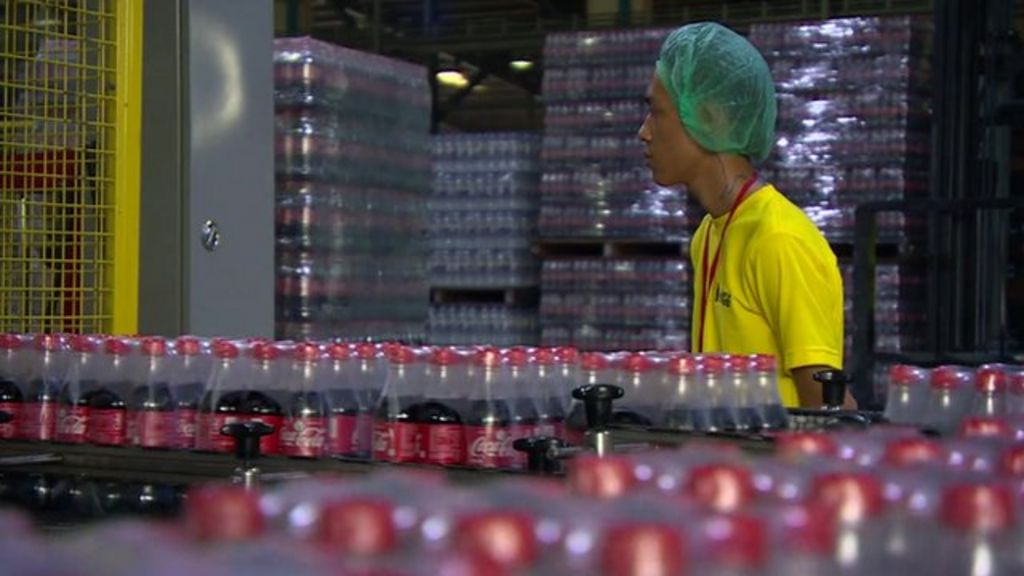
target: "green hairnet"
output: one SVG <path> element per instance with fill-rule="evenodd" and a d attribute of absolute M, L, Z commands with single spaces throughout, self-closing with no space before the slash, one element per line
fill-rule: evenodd
<path fill-rule="evenodd" d="M 761 162 L 768 156 L 773 145 L 777 108 L 773 81 L 767 64 L 759 51 L 742 36 L 716 23 L 697 23 L 684 26 L 671 33 L 662 45 L 656 73 L 675 104 L 682 122 L 692 137 L 707 151 L 743 155 Z"/>

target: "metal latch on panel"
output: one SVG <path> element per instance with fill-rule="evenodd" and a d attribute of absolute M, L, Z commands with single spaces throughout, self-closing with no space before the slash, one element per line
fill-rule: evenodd
<path fill-rule="evenodd" d="M 221 238 L 219 228 L 216 221 L 207 219 L 203 225 L 201 235 L 201 240 L 204 248 L 208 251 L 212 251 L 216 249 L 220 242 Z"/>

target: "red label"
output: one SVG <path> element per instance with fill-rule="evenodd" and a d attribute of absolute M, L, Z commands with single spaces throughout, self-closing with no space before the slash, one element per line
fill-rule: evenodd
<path fill-rule="evenodd" d="M 504 451 L 509 432 L 508 427 L 480 426 L 464 426 L 467 451 L 466 463 L 470 466 L 482 468 L 499 468 L 507 465 L 509 460 Z"/>
<path fill-rule="evenodd" d="M 64 404 L 59 407 L 55 429 L 55 441 L 60 442 L 80 444 L 88 442 L 88 432 L 90 411 L 87 406 L 79 405 L 68 405 Z"/>
<path fill-rule="evenodd" d="M 151 411 L 147 410 L 134 412 L 131 416 L 130 436 L 134 445 L 146 448 L 172 448 L 177 446 L 176 430 L 177 424 L 177 414 L 172 411 Z"/>
<path fill-rule="evenodd" d="M 463 465 L 466 459 L 465 448 L 465 437 L 462 425 L 452 424 L 425 424 L 420 427 L 424 443 L 422 459 L 425 463 L 443 466 L 452 466 Z"/>
<path fill-rule="evenodd" d="M 124 409 L 92 409 L 89 414 L 88 427 L 88 438 L 91 443 L 99 445 L 121 446 L 126 443 L 126 413 Z"/>
<path fill-rule="evenodd" d="M 333 415 L 330 419 L 329 424 L 327 453 L 331 455 L 347 455 L 354 454 L 359 452 L 357 448 L 358 442 L 357 434 L 359 421 L 359 417 L 350 415 Z"/>
<path fill-rule="evenodd" d="M 315 458 L 323 456 L 326 444 L 327 432 L 327 420 L 322 417 L 300 417 L 286 419 L 280 435 L 281 452 L 286 456 Z"/>
<path fill-rule="evenodd" d="M 23 439 L 35 441 L 50 441 L 54 439 L 56 427 L 57 411 L 57 405 L 53 402 L 32 402 L 23 404 L 21 428 L 19 436 Z"/>
<path fill-rule="evenodd" d="M 220 433 L 223 426 L 244 420 L 236 414 L 208 413 L 198 415 L 196 433 L 196 449 L 200 450 L 227 453 L 234 452 L 235 440 L 231 437 Z"/>
<path fill-rule="evenodd" d="M 20 436 L 19 425 L 21 417 L 22 405 L 20 402 L 0 402 L 0 411 L 9 413 L 11 417 L 11 421 L 0 425 L 0 439 L 15 439 Z"/>
<path fill-rule="evenodd" d="M 357 416 L 357 422 L 354 441 L 355 451 L 358 454 L 368 454 L 372 451 L 375 419 L 372 413 L 362 413 Z"/>
<path fill-rule="evenodd" d="M 420 450 L 421 439 L 419 425 L 410 423 L 379 421 L 374 424 L 373 435 L 373 459 L 379 461 L 401 463 L 409 463 L 418 461 Z"/>
<path fill-rule="evenodd" d="M 502 448 L 503 457 L 507 458 L 507 467 L 518 469 L 525 468 L 527 463 L 527 455 L 514 449 L 513 445 L 515 440 L 522 438 L 528 438 L 536 434 L 536 427 L 532 425 L 519 425 L 510 426 L 508 435 Z"/>
<path fill-rule="evenodd" d="M 175 447 L 179 449 L 190 450 L 196 446 L 197 424 L 197 413 L 195 409 L 179 409 L 175 411 Z"/>

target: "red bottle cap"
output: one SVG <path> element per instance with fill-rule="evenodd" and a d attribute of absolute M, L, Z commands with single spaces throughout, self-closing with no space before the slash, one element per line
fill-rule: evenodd
<path fill-rule="evenodd" d="M 280 348 L 268 342 L 257 342 L 252 345 L 249 352 L 251 357 L 257 360 L 266 361 L 276 360 L 280 355 Z"/>
<path fill-rule="evenodd" d="M 1001 456 L 1000 461 L 1000 471 L 1006 474 L 1017 477 L 1024 477 L 1024 444 L 1016 444 L 1006 449 Z"/>
<path fill-rule="evenodd" d="M 931 374 L 930 384 L 931 388 L 941 390 L 954 390 L 962 386 L 965 382 L 965 378 L 962 369 L 954 366 L 942 366 L 933 370 Z"/>
<path fill-rule="evenodd" d="M 909 386 L 921 381 L 924 377 L 924 372 L 920 369 L 912 366 L 901 364 L 891 365 L 888 371 L 889 380 L 892 385 L 899 386 Z"/>
<path fill-rule="evenodd" d="M 213 352 L 215 357 L 219 359 L 233 359 L 239 357 L 239 349 L 237 345 L 227 340 L 219 340 L 213 343 Z"/>
<path fill-rule="evenodd" d="M 964 419 L 961 423 L 959 428 L 959 432 L 961 436 L 969 438 L 1000 438 L 1013 439 L 1013 432 L 1007 422 L 1002 418 L 983 416 L 973 416 Z"/>
<path fill-rule="evenodd" d="M 814 432 L 793 432 L 791 433 L 782 433 L 775 437 L 776 453 L 784 457 L 791 458 L 822 455 L 832 457 L 837 454 L 837 447 L 833 438 L 827 434 Z"/>
<path fill-rule="evenodd" d="M 975 376 L 975 388 L 978 392 L 987 393 L 1001 393 L 1006 390 L 1008 378 L 1006 374 L 1003 370 L 994 368 L 983 368 L 978 371 Z"/>
<path fill-rule="evenodd" d="M 653 365 L 650 359 L 639 353 L 633 353 L 622 360 L 622 369 L 631 373 L 645 373 L 650 371 Z"/>
<path fill-rule="evenodd" d="M 0 349 L 5 350 L 19 350 L 22 346 L 22 341 L 16 334 L 8 333 L 2 333 L 0 336 Z"/>
<path fill-rule="evenodd" d="M 686 557 L 683 538 L 679 531 L 668 525 L 636 522 L 612 525 L 606 532 L 601 549 L 601 568 L 603 576 L 676 576 L 682 574 L 686 564 Z"/>
<path fill-rule="evenodd" d="M 688 354 L 683 354 L 672 357 L 667 364 L 667 371 L 673 375 L 692 375 L 696 373 L 697 369 L 697 363 L 694 357 Z"/>
<path fill-rule="evenodd" d="M 143 355 L 150 356 L 164 356 L 166 353 L 167 347 L 165 339 L 158 337 L 149 337 L 143 339 L 141 345 L 141 351 Z"/>
<path fill-rule="evenodd" d="M 700 369 L 705 373 L 709 374 L 720 375 L 724 373 L 726 364 L 725 358 L 721 355 L 706 355 L 700 358 L 699 363 Z"/>
<path fill-rule="evenodd" d="M 531 359 L 532 362 L 538 365 L 549 366 L 554 365 L 556 361 L 556 354 L 554 350 L 549 348 L 542 348 L 535 351 Z"/>
<path fill-rule="evenodd" d="M 212 540 L 217 541 L 239 541 L 259 537 L 266 528 L 257 493 L 239 486 L 225 485 L 206 485 L 189 491 L 185 506 L 186 524 L 193 535 L 200 541 Z"/>
<path fill-rule="evenodd" d="M 595 455 L 579 455 L 570 462 L 568 469 L 568 484 L 572 490 L 585 496 L 602 499 L 611 499 L 621 497 L 631 490 L 637 482 L 631 461 L 621 456 L 609 456 L 599 457 Z"/>
<path fill-rule="evenodd" d="M 607 356 L 600 353 L 590 352 L 588 353 L 584 353 L 581 358 L 581 367 L 583 370 L 592 371 L 607 370 L 609 367 L 609 362 Z"/>
<path fill-rule="evenodd" d="M 734 514 L 714 517 L 708 521 L 705 530 L 709 540 L 710 555 L 716 564 L 746 569 L 758 569 L 764 566 L 767 556 L 766 530 L 763 522 L 758 518 L 746 515 Z"/>
<path fill-rule="evenodd" d="M 827 473 L 814 479 L 811 492 L 811 502 L 823 506 L 838 520 L 845 523 L 858 523 L 881 514 L 884 510 L 883 487 L 878 479 L 863 473 L 849 472 L 845 473 Z"/>
<path fill-rule="evenodd" d="M 898 467 L 915 466 L 913 465 L 940 463 L 945 460 L 945 450 L 936 442 L 921 438 L 898 438 L 887 445 L 883 459 L 886 464 Z"/>
<path fill-rule="evenodd" d="M 526 349 L 517 347 L 505 351 L 504 356 L 505 360 L 510 366 L 521 367 L 526 366 L 529 362 L 529 354 Z"/>
<path fill-rule="evenodd" d="M 473 362 L 476 366 L 487 367 L 496 367 L 501 365 L 502 359 L 500 349 L 489 347 L 477 350 L 473 358 Z"/>
<path fill-rule="evenodd" d="M 64 338 L 58 334 L 39 334 L 34 337 L 33 344 L 35 349 L 41 351 L 58 351 L 64 346 Z"/>
<path fill-rule="evenodd" d="M 316 537 L 324 545 L 332 551 L 364 556 L 381 555 L 394 549 L 397 541 L 396 529 L 393 520 L 394 507 L 387 501 L 371 499 L 354 499 L 326 503 L 320 516 Z"/>
<path fill-rule="evenodd" d="M 556 359 L 559 364 L 576 364 L 579 360 L 579 353 L 577 349 L 573 347 L 561 347 L 556 349 Z"/>
<path fill-rule="evenodd" d="M 951 486 L 944 491 L 940 507 L 940 517 L 945 525 L 966 532 L 1000 532 L 1014 528 L 1015 523 L 1015 510 L 1012 492 L 1005 486 L 1000 484 L 966 483 Z"/>
<path fill-rule="evenodd" d="M 430 360 L 432 364 L 440 366 L 450 366 L 462 363 L 463 358 L 455 348 L 449 347 L 435 348 L 431 354 Z"/>
<path fill-rule="evenodd" d="M 735 512 L 754 500 L 755 496 L 755 490 L 752 476 L 749 470 L 741 466 L 730 464 L 711 464 L 698 467 L 692 470 L 685 487 L 686 493 L 692 500 L 717 512 Z"/>
<path fill-rule="evenodd" d="M 85 335 L 73 335 L 70 340 L 70 347 L 74 352 L 81 353 L 95 353 L 98 348 L 97 342 L 90 337 Z"/>
<path fill-rule="evenodd" d="M 104 343 L 105 353 L 118 356 L 124 356 L 131 353 L 131 347 L 127 341 L 119 338 L 109 338 Z"/>
<path fill-rule="evenodd" d="M 309 362 L 317 360 L 321 357 L 321 352 L 320 348 L 317 344 L 310 342 L 303 342 L 296 345 L 292 352 L 294 360 L 302 362 Z"/>
<path fill-rule="evenodd" d="M 774 355 L 757 354 L 750 357 L 753 370 L 760 372 L 776 372 L 777 368 L 777 361 Z"/>
<path fill-rule="evenodd" d="M 198 338 L 190 337 L 179 337 L 176 341 L 175 345 L 177 353 L 180 355 L 192 356 L 201 354 L 201 344 Z"/>
<path fill-rule="evenodd" d="M 372 360 L 377 358 L 378 350 L 377 346 L 372 343 L 361 343 L 355 346 L 355 353 L 356 357 L 362 360 Z"/>
<path fill-rule="evenodd" d="M 741 356 L 733 355 L 728 358 L 727 365 L 729 370 L 733 372 L 746 372 L 750 370 L 752 366 L 750 359 L 746 356 Z"/>
<path fill-rule="evenodd" d="M 347 344 L 334 342 L 327 347 L 327 354 L 330 359 L 338 361 L 346 361 L 350 360 L 352 352 L 352 347 Z"/>
<path fill-rule="evenodd" d="M 510 511 L 489 511 L 465 516 L 459 519 L 457 530 L 457 540 L 459 548 L 472 556 L 482 557 L 513 571 L 528 568 L 536 561 L 538 554 L 538 547 L 535 535 L 533 519 L 522 513 Z"/>
<path fill-rule="evenodd" d="M 418 360 L 416 352 L 411 347 L 403 346 L 397 346 L 390 350 L 388 354 L 389 361 L 393 364 L 405 365 L 414 363 Z"/>

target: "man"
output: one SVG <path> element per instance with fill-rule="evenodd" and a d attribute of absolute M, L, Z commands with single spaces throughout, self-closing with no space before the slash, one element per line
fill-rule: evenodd
<path fill-rule="evenodd" d="M 648 90 L 649 112 L 639 132 L 655 182 L 663 186 L 683 186 L 708 212 L 693 238 L 690 248 L 695 280 L 692 322 L 692 345 L 694 353 L 771 354 L 778 357 L 780 392 L 786 406 L 821 407 L 822 387 L 811 378 L 817 371 L 842 368 L 843 338 L 843 289 L 836 259 L 824 237 L 803 211 L 758 176 L 751 163 L 765 160 L 773 146 L 777 104 L 770 70 L 760 53 L 745 38 L 715 23 L 700 23 L 680 27 L 663 43 L 656 71 Z"/>

